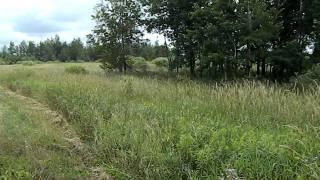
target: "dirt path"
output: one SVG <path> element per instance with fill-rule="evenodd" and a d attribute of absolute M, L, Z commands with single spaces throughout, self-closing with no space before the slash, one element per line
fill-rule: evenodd
<path fill-rule="evenodd" d="M 64 117 L 55 111 L 51 110 L 48 106 L 37 101 L 31 98 L 23 96 L 19 94 L 6 89 L 0 86 L 0 91 L 6 96 L 14 98 L 22 102 L 25 107 L 32 111 L 36 112 L 40 112 L 42 113 L 51 120 L 50 125 L 57 127 L 62 130 L 63 134 L 62 135 L 65 140 L 72 146 L 72 150 L 80 154 L 83 161 L 86 166 L 90 168 L 90 164 L 94 159 L 94 155 L 90 151 L 88 146 L 82 142 L 70 125 L 67 122 Z M 105 173 L 102 168 L 98 167 L 93 167 L 88 169 L 90 169 L 92 173 L 92 179 L 113 179 Z M 2 116 L 2 107 L 0 103 L 0 120 Z"/>

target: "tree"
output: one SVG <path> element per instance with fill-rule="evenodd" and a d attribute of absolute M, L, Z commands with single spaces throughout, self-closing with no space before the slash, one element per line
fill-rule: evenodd
<path fill-rule="evenodd" d="M 127 59 L 130 54 L 130 50 L 133 44 L 139 42 L 143 32 L 139 28 L 141 23 L 142 15 L 141 9 L 141 4 L 136 0 L 104 0 L 102 3 L 98 4 L 96 10 L 96 14 L 92 17 L 96 21 L 96 25 L 91 36 L 88 36 L 90 40 L 95 42 L 94 44 L 98 46 L 102 46 L 104 50 L 104 59 L 103 63 L 105 67 L 110 65 L 115 68 L 118 68 L 120 72 L 127 72 Z"/>
<path fill-rule="evenodd" d="M 27 55 L 28 45 L 26 42 L 27 41 L 22 41 L 19 46 L 19 55 L 22 56 L 26 56 Z"/>
<path fill-rule="evenodd" d="M 254 63 L 256 64 L 256 70 L 257 76 L 261 76 L 265 77 L 266 73 L 266 59 L 269 53 L 277 47 L 273 44 L 278 41 L 279 36 L 282 29 L 282 25 L 278 22 L 279 16 L 280 11 L 275 7 L 269 5 L 266 1 L 262 0 L 243 0 L 239 3 L 241 12 L 240 23 L 241 24 L 240 31 L 241 31 L 240 38 L 241 47 L 247 47 L 242 49 L 247 53 L 245 67 L 247 76 L 249 75 L 251 68 L 251 64 Z"/>
<path fill-rule="evenodd" d="M 16 47 L 14 42 L 11 41 L 9 45 L 8 51 L 9 55 L 13 56 L 16 55 L 17 55 L 17 47 Z"/>
<path fill-rule="evenodd" d="M 29 41 L 28 43 L 27 54 L 28 57 L 36 57 L 36 53 L 37 49 L 36 45 L 33 41 Z"/>
<path fill-rule="evenodd" d="M 2 58 L 7 58 L 8 53 L 8 49 L 6 45 L 4 45 L 2 49 L 2 54 L 1 52 Z"/>
<path fill-rule="evenodd" d="M 69 47 L 67 43 L 65 42 L 63 42 L 61 46 L 62 46 L 61 54 L 59 56 L 59 60 L 62 60 L 60 61 L 65 62 L 71 59 L 69 55 L 70 54 L 69 51 Z"/>
<path fill-rule="evenodd" d="M 234 1 L 217 0 L 213 2 L 207 1 L 205 6 L 197 6 L 193 14 L 193 18 L 196 23 L 196 30 L 192 33 L 195 34 L 194 40 L 195 39 L 199 42 L 200 58 L 200 71 L 202 75 L 205 70 L 209 75 L 221 76 L 223 75 L 224 79 L 231 79 L 232 74 L 236 72 L 238 54 L 239 42 L 239 8 L 237 3 Z"/>
<path fill-rule="evenodd" d="M 144 3 L 148 10 L 149 15 L 150 13 L 148 27 L 149 31 L 155 30 L 164 34 L 171 40 L 176 48 L 180 54 L 175 54 L 176 59 L 181 59 L 183 63 L 190 68 L 190 72 L 191 76 L 196 77 L 196 61 L 198 42 L 194 38 L 193 33 L 195 30 L 195 21 L 191 18 L 191 14 L 194 10 L 194 6 L 201 6 L 206 2 L 199 0 L 190 0 L 186 1 L 180 0 L 169 0 L 165 1 L 151 0 L 144 0 Z"/>
<path fill-rule="evenodd" d="M 52 45 L 55 57 L 55 59 L 60 59 L 61 57 L 62 50 L 63 48 L 62 44 L 60 40 L 60 37 L 57 35 L 56 34 L 53 40 L 53 44 Z"/>
<path fill-rule="evenodd" d="M 80 60 L 83 56 L 84 46 L 80 38 L 76 38 L 78 39 L 73 39 L 73 40 L 70 44 L 69 46 L 68 55 L 70 59 L 75 61 Z"/>

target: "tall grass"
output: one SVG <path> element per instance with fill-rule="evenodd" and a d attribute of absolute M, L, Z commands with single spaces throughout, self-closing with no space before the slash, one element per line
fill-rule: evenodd
<path fill-rule="evenodd" d="M 110 174 L 117 178 L 152 179 L 212 179 L 232 177 L 255 179 L 270 178 L 275 179 L 302 178 L 300 179 L 320 178 L 320 97 L 319 92 L 297 94 L 279 87 L 250 82 L 220 85 L 206 85 L 193 82 L 179 82 L 120 76 L 105 77 L 93 75 L 73 75 L 48 69 L 39 71 L 1 71 L 0 78 L 2 85 L 50 105 L 51 108 L 63 114 L 76 129 L 82 140 L 91 145 L 93 151 L 97 158 L 97 164 L 102 167 Z"/>

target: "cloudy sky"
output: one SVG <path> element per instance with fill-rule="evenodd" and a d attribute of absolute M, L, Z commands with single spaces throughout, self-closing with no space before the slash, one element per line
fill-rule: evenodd
<path fill-rule="evenodd" d="M 86 36 L 90 32 L 95 23 L 91 20 L 91 16 L 93 13 L 93 8 L 99 0 L 0 0 L 1 3 L 0 8 L 0 45 L 8 44 L 9 41 L 19 42 L 23 40 L 27 40 L 40 41 L 58 34 L 63 40 L 69 41 L 76 37 L 81 37 L 84 41 Z M 158 39 L 158 35 L 148 35 L 148 38 L 154 41 Z M 161 36 L 158 40 L 162 41 Z"/>

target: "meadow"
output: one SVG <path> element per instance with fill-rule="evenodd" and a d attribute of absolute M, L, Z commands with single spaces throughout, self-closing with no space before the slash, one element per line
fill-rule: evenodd
<path fill-rule="evenodd" d="M 0 66 L 0 86 L 5 89 L 0 91 L 0 145 L 0 176 L 5 178 L 12 174 L 23 177 L 62 178 L 90 177 L 90 167 L 97 167 L 114 179 L 283 179 L 320 179 L 320 89 L 314 91 L 296 92 L 279 85 L 254 82 L 229 82 L 222 84 L 211 83 L 207 84 L 183 79 L 159 79 L 129 75 L 104 74 L 97 63 L 69 64 L 57 64 L 52 64 Z M 74 151 L 52 149 L 51 144 L 60 144 L 67 149 L 70 145 L 61 136 L 64 130 L 55 125 L 50 124 L 50 117 L 36 115 L 42 112 L 26 108 L 12 97 L 3 95 L 4 91 L 10 91 L 36 100 L 64 117 L 72 130 L 88 148 L 91 158 L 86 159 L 84 154 Z M 64 69 L 74 66 L 82 66 L 89 73 L 73 73 Z M 50 161 L 32 157 L 42 153 L 48 156 L 48 152 L 53 155 L 46 158 Z M 18 147 L 23 150 L 21 154 L 10 154 Z M 43 151 L 36 153 L 31 151 L 27 149 L 32 147 Z M 86 163 L 79 165 L 83 158 Z M 29 141 L 24 140 L 27 136 Z M 30 142 L 28 147 L 26 142 Z"/>

